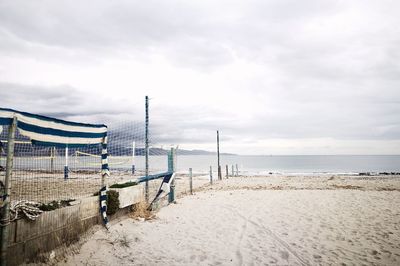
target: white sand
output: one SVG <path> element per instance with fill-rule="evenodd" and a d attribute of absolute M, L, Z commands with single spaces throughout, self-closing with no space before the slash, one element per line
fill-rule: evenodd
<path fill-rule="evenodd" d="M 328 181 L 328 177 L 321 177 L 319 181 L 311 181 L 304 177 L 297 178 L 267 177 L 259 178 L 236 178 L 217 183 L 192 196 L 188 196 L 178 199 L 178 203 L 162 208 L 154 221 L 139 221 L 128 218 L 113 224 L 109 232 L 104 229 L 97 231 L 83 244 L 78 253 L 67 258 L 61 265 L 247 265 L 320 265 L 334 264 L 359 265 L 363 264 L 392 265 L 400 265 L 400 191 L 384 191 L 388 189 L 398 189 L 398 180 L 365 179 L 336 177 Z M 359 189 L 337 189 L 345 184 L 352 186 L 358 185 Z"/>

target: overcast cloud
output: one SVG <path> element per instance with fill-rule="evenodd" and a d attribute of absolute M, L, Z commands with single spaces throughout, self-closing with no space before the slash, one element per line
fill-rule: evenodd
<path fill-rule="evenodd" d="M 370 1 L 271 0 L 235 1 L 52 1 L 0 1 L 0 106 L 83 122 L 108 123 L 114 119 L 143 120 L 144 96 L 149 94 L 153 143 L 176 144 L 189 149 L 214 149 L 215 130 L 221 130 L 222 151 L 246 154 L 400 154 L 400 2 L 384 0 Z"/>

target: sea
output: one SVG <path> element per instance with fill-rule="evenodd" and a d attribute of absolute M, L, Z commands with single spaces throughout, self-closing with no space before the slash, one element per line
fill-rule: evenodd
<path fill-rule="evenodd" d="M 232 165 L 236 173 L 236 165 L 240 174 L 247 175 L 288 174 L 348 174 L 371 173 L 400 173 L 400 155 L 278 155 L 270 155 L 266 156 L 254 155 L 221 155 L 220 160 L 220 165 L 224 174 L 227 166 L 230 174 L 232 171 Z M 217 156 L 211 155 L 178 155 L 176 159 L 176 170 L 180 173 L 188 173 L 190 167 L 194 173 L 199 173 L 208 174 L 211 166 L 213 172 L 217 172 Z M 49 157 L 14 157 L 14 167 L 18 169 L 37 169 L 50 170 L 52 163 L 56 169 L 64 169 L 65 161 L 65 157 L 62 156 L 54 158 L 53 163 Z M 144 156 L 136 156 L 133 161 L 131 156 L 110 156 L 109 161 L 110 171 L 129 171 L 134 163 L 137 170 L 143 172 L 145 167 L 145 160 Z M 68 163 L 71 170 L 88 169 L 97 169 L 102 166 L 99 156 L 79 156 L 71 155 L 68 159 Z M 168 160 L 166 155 L 159 156 L 149 156 L 149 165 L 150 173 L 165 172 L 168 168 Z M 5 157 L 0 158 L 0 165 L 5 166 Z"/>
<path fill-rule="evenodd" d="M 241 174 L 256 175 L 263 175 L 272 173 L 291 174 L 347 174 L 370 173 L 400 173 L 400 155 L 278 155 L 270 155 L 266 156 L 252 155 L 226 155 L 220 157 L 220 164 L 224 174 L 226 170 L 226 165 L 228 165 L 228 171 L 232 172 L 232 164 L 236 172 L 236 164 Z M 191 167 L 196 172 L 201 172 L 211 167 L 216 170 L 217 162 L 217 156 L 178 156 L 177 161 L 177 167 L 178 171 L 184 171 Z"/>

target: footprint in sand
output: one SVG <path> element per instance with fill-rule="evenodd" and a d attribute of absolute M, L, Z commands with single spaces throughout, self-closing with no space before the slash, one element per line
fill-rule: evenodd
<path fill-rule="evenodd" d="M 321 255 L 315 254 L 312 256 L 316 259 L 320 259 L 323 257 L 319 256 Z"/>
<path fill-rule="evenodd" d="M 280 255 L 282 259 L 287 261 L 289 257 L 289 253 L 286 251 L 280 251 Z"/>

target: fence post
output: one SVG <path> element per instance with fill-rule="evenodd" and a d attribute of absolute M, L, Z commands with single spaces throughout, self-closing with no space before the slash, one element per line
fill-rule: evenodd
<path fill-rule="evenodd" d="M 189 168 L 189 182 L 190 190 L 190 194 L 193 195 L 193 179 L 192 168 Z"/>
<path fill-rule="evenodd" d="M 3 197 L 3 208 L 2 208 L 0 224 L 1 228 L 1 244 L 0 242 L 1 247 L 0 252 L 0 265 L 5 266 L 6 264 L 8 243 L 9 235 L 8 237 L 9 232 L 10 214 L 10 207 L 11 181 L 13 166 L 14 151 L 15 135 L 17 124 L 17 119 L 18 118 L 14 117 L 11 124 L 9 128 L 7 148 L 6 174 L 5 179 L 5 187 L 4 191 L 5 195 Z"/>
<path fill-rule="evenodd" d="M 228 169 L 228 165 L 226 165 L 226 179 L 228 179 L 229 175 Z"/>
<path fill-rule="evenodd" d="M 238 165 L 237 163 L 236 166 L 236 176 L 239 176 Z"/>
<path fill-rule="evenodd" d="M 212 166 L 210 166 L 210 174 L 209 172 L 210 178 L 210 183 L 212 186 L 213 182 L 212 169 Z"/>
<path fill-rule="evenodd" d="M 168 155 L 168 171 L 174 173 L 175 171 L 175 151 L 172 147 Z M 171 203 L 175 201 L 175 182 L 173 179 L 170 186 L 170 191 L 168 199 L 169 203 Z"/>
<path fill-rule="evenodd" d="M 234 165 L 232 165 L 231 168 L 231 174 L 232 172 L 231 176 L 234 177 L 235 176 L 234 169 Z"/>

